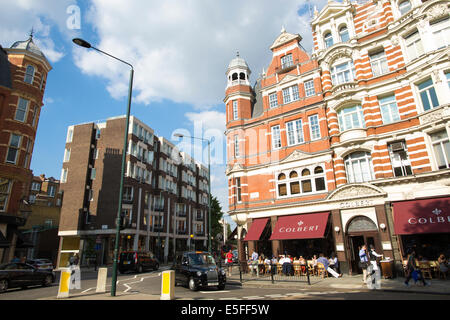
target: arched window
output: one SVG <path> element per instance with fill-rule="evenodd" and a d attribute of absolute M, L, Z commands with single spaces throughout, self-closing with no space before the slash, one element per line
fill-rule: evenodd
<path fill-rule="evenodd" d="M 34 79 L 35 69 L 33 66 L 29 65 L 28 65 L 26 69 L 26 71 L 24 81 L 25 83 L 32 84 Z"/>
<path fill-rule="evenodd" d="M 302 171 L 302 176 L 309 176 L 310 174 L 310 170 L 309 169 L 305 169 L 303 170 Z"/>
<path fill-rule="evenodd" d="M 286 175 L 283 173 L 282 173 L 278 176 L 278 180 L 285 180 L 286 179 Z"/>
<path fill-rule="evenodd" d="M 363 112 L 362 108 L 359 104 L 354 106 L 351 106 L 343 108 L 338 111 L 338 120 L 341 133 L 342 132 L 350 129 L 359 128 L 365 128 L 365 124 Z"/>
<path fill-rule="evenodd" d="M 374 178 L 372 162 L 370 153 L 366 152 L 355 152 L 344 158 L 344 161 L 346 170 L 348 183 L 354 183 L 365 182 L 373 180 Z"/>
<path fill-rule="evenodd" d="M 325 49 L 326 48 L 328 48 L 332 46 L 333 44 L 333 38 L 331 32 L 327 32 L 324 36 Z"/>
<path fill-rule="evenodd" d="M 342 26 L 339 30 L 339 34 L 342 42 L 347 42 L 349 39 L 349 35 L 348 30 L 346 26 Z"/>
<path fill-rule="evenodd" d="M 302 188 L 302 192 L 305 193 L 313 192 L 312 191 L 312 186 L 311 179 L 306 179 L 301 181 Z M 309 169 L 306 169 L 302 170 L 302 177 L 310 176 L 310 171 Z"/>
<path fill-rule="evenodd" d="M 232 75 L 232 79 L 233 81 L 238 80 L 238 74 L 237 73 L 233 73 Z"/>
<path fill-rule="evenodd" d="M 241 80 L 245 80 L 246 78 L 245 77 L 245 73 L 240 73 L 239 76 L 240 81 Z"/>
<path fill-rule="evenodd" d="M 289 177 L 291 178 L 289 179 L 297 178 L 298 176 L 297 172 L 295 171 L 293 171 L 291 172 Z"/>
<path fill-rule="evenodd" d="M 410 9 L 411 11 L 411 5 L 410 1 L 406 0 L 407 1 L 404 1 L 399 4 L 399 8 L 401 15 L 403 15 L 409 11 Z"/>
<path fill-rule="evenodd" d="M 287 194 L 287 190 L 286 183 L 280 183 L 282 184 L 278 184 L 278 195 L 281 196 L 286 196 Z M 281 181 L 286 180 L 286 175 L 283 173 L 282 173 L 278 175 L 278 181 Z"/>
<path fill-rule="evenodd" d="M 325 181 L 325 176 L 320 176 L 315 178 L 315 183 L 316 191 L 321 191 L 326 190 Z M 314 170 L 314 174 L 315 176 L 324 174 L 324 171 L 322 167 L 321 166 L 317 166 Z"/>

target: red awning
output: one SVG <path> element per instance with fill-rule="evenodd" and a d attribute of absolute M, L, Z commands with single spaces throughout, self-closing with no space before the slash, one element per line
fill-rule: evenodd
<path fill-rule="evenodd" d="M 323 238 L 325 233 L 329 212 L 323 212 L 325 213 L 305 214 L 279 217 L 275 228 L 270 239 L 271 240 L 302 239 L 306 239 Z"/>
<path fill-rule="evenodd" d="M 266 225 L 269 218 L 261 218 L 259 219 L 254 219 L 252 223 L 244 240 L 245 241 L 258 241 Z"/>
<path fill-rule="evenodd" d="M 450 196 L 442 198 L 406 201 L 393 203 L 393 213 L 395 234 L 400 235 L 434 233 L 446 233 L 450 232 Z"/>

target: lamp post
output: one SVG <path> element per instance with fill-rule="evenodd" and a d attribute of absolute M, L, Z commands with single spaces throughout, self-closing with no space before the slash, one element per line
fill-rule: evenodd
<path fill-rule="evenodd" d="M 208 252 L 210 253 L 212 252 L 211 239 L 211 190 L 210 169 L 210 140 L 191 136 L 187 136 L 182 134 L 176 133 L 174 136 L 182 138 L 184 137 L 196 139 L 204 141 L 207 141 L 208 145 Z"/>
<path fill-rule="evenodd" d="M 123 187 L 125 167 L 128 136 L 130 114 L 132 93 L 134 70 L 133 66 L 129 63 L 118 58 L 95 47 L 91 46 L 91 44 L 84 40 L 79 38 L 76 38 L 72 40 L 75 44 L 88 49 L 92 48 L 97 51 L 123 63 L 131 67 L 130 74 L 129 87 L 127 108 L 126 121 L 126 129 L 124 135 L 124 139 L 122 159 L 120 180 L 119 197 L 118 209 L 116 219 L 116 224 L 115 245 L 113 263 L 112 280 L 111 297 L 116 295 L 117 270 L 118 252 L 119 248 L 120 234 L 120 218 L 122 211 L 122 207 Z"/>

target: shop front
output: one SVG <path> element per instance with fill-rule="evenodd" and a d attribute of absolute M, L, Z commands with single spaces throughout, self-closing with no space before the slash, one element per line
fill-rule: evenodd
<path fill-rule="evenodd" d="M 395 234 L 399 236 L 401 254 L 405 259 L 408 249 L 415 249 L 417 256 L 431 261 L 437 259 L 439 255 L 443 253 L 447 258 L 450 254 L 450 197 L 441 197 L 439 198 L 423 199 L 403 201 L 393 203 L 393 212 L 394 228 Z"/>

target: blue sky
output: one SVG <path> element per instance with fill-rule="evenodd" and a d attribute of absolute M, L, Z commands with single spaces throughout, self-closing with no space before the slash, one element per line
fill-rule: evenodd
<path fill-rule="evenodd" d="M 223 102 L 226 80 L 226 68 L 238 51 L 252 69 L 252 82 L 271 61 L 271 53 L 269 48 L 284 26 L 288 32 L 301 34 L 303 38 L 302 45 L 309 51 L 312 45 L 308 6 L 305 1 L 237 0 L 223 1 L 197 0 L 133 0 L 129 1 L 109 0 L 19 0 L 15 2 L 0 0 L 0 44 L 4 47 L 9 47 L 17 40 L 26 40 L 32 27 L 35 41 L 50 61 L 53 68 L 48 77 L 43 107 L 40 118 L 31 167 L 35 175 L 44 174 L 60 179 L 67 127 L 79 123 L 105 120 L 109 117 L 125 114 L 129 74 L 128 67 L 94 51 L 76 47 L 71 40 L 75 37 L 86 39 L 94 46 L 133 64 L 135 68 L 135 80 L 131 113 L 153 128 L 156 134 L 167 138 L 177 145 L 181 142 L 171 137 L 178 128 L 191 135 L 202 135 L 208 132 L 220 135 L 225 131 L 225 108 Z M 224 143 L 220 158 L 215 158 L 212 167 L 212 194 L 219 199 L 224 212 L 228 211 L 228 190 L 225 172 L 226 155 Z M 319 8 L 325 1 L 317 2 Z"/>

